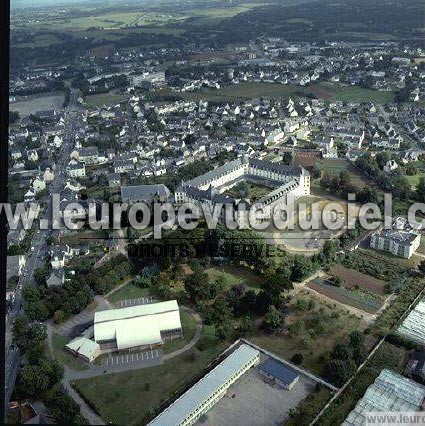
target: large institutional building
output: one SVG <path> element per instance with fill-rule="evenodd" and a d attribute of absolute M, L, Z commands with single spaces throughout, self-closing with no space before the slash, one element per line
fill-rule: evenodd
<path fill-rule="evenodd" d="M 260 360 L 260 352 L 247 344 L 243 344 L 176 400 L 149 424 L 151 426 L 187 426 L 193 424 L 225 395 L 228 388 L 239 378 L 252 367 L 259 364 Z"/>
<path fill-rule="evenodd" d="M 108 346 L 116 347 L 118 350 L 138 348 L 161 344 L 163 343 L 162 337 L 176 335 L 181 335 L 182 331 L 178 304 L 176 300 L 169 301 L 135 306 L 131 307 L 101 311 L 95 313 L 94 320 L 94 341 L 103 347 Z"/>
<path fill-rule="evenodd" d="M 289 166 L 252 158 L 245 155 L 213 170 L 186 182 L 182 182 L 175 192 L 175 204 L 192 203 L 196 205 L 207 204 L 213 207 L 219 203 L 236 205 L 239 201 L 223 193 L 243 181 L 261 184 L 270 187 L 271 191 L 256 202 L 257 204 L 271 208 L 278 203 L 286 203 L 290 194 L 295 198 L 305 195 L 310 195 L 310 175 L 303 167 Z M 245 203 L 249 209 L 251 204 Z"/>
<path fill-rule="evenodd" d="M 65 348 L 76 356 L 90 362 L 103 353 L 125 350 L 136 350 L 149 348 L 162 344 L 165 338 L 182 337 L 182 328 L 177 300 L 171 300 L 164 302 L 154 303 L 118 309 L 114 309 L 96 312 L 94 318 L 94 325 L 67 344 Z"/>
<path fill-rule="evenodd" d="M 406 258 L 410 258 L 420 245 L 421 234 L 411 227 L 409 225 L 405 219 L 401 218 L 397 218 L 393 225 L 393 229 L 384 229 L 371 236 L 370 247 L 389 252 L 396 256 Z"/>

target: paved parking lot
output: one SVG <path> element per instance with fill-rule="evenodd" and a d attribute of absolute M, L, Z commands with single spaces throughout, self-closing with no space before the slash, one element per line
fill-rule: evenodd
<path fill-rule="evenodd" d="M 81 313 L 73 317 L 59 326 L 57 330 L 60 334 L 65 335 L 72 337 L 79 335 L 88 328 L 93 325 L 94 316 L 94 312 L 81 312 Z"/>
<path fill-rule="evenodd" d="M 205 426 L 222 425 L 245 426 L 263 426 L 283 424 L 287 421 L 289 410 L 294 408 L 312 392 L 314 391 L 315 386 L 315 382 L 302 374 L 298 381 L 291 390 L 282 389 L 272 386 L 264 381 L 259 372 L 259 367 L 252 368 L 233 384 L 228 390 L 224 397 L 206 413 L 205 417 L 201 418 L 196 424 Z M 268 357 L 261 355 L 261 363 Z"/>
<path fill-rule="evenodd" d="M 163 363 L 163 353 L 161 349 L 153 349 L 140 352 L 118 353 L 106 355 L 102 357 L 100 370 L 104 373 L 117 372 L 148 367 L 161 364 Z"/>
<path fill-rule="evenodd" d="M 146 296 L 148 297 L 143 297 L 132 299 L 127 299 L 116 302 L 115 305 L 118 309 L 119 308 L 134 306 L 140 305 L 153 303 L 155 301 L 153 297 L 154 296 Z"/>

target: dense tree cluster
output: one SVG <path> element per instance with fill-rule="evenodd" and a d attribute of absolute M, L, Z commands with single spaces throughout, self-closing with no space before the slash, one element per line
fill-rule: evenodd
<path fill-rule="evenodd" d="M 380 153 L 374 158 L 368 153 L 364 154 L 356 160 L 356 166 L 363 170 L 368 175 L 385 191 L 402 200 L 408 200 L 411 195 L 411 188 L 408 181 L 401 171 L 397 169 L 389 173 L 383 171 L 382 168 L 390 158 L 387 152 Z"/>
<path fill-rule="evenodd" d="M 33 398 L 41 398 L 51 412 L 58 424 L 86 424 L 86 420 L 81 416 L 78 404 L 67 394 L 59 383 L 63 377 L 64 369 L 58 361 L 50 359 L 47 355 L 46 344 L 46 334 L 45 325 L 38 323 L 29 323 L 25 317 L 21 316 L 16 318 L 12 330 L 13 342 L 27 361 L 24 366 L 20 369 L 15 390 L 15 395 L 18 399 Z"/>
<path fill-rule="evenodd" d="M 340 343 L 335 345 L 331 353 L 331 358 L 325 366 L 325 377 L 337 386 L 342 386 L 355 372 L 357 368 L 364 359 L 365 355 L 364 346 L 364 336 L 359 331 L 353 331 L 349 336 L 347 343 Z"/>

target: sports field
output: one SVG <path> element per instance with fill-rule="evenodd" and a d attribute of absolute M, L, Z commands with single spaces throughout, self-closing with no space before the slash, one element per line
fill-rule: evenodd
<path fill-rule="evenodd" d="M 88 107 L 100 107 L 104 105 L 109 106 L 118 104 L 126 99 L 125 95 L 110 93 L 101 94 L 91 95 L 85 97 L 85 102 Z"/>

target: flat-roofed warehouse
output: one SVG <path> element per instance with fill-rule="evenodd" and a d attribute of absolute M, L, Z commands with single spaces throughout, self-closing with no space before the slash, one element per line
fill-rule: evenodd
<path fill-rule="evenodd" d="M 250 368 L 260 363 L 260 352 L 247 344 L 243 344 L 182 395 L 150 423 L 151 426 L 185 426 L 193 424 L 225 395 L 228 388 Z"/>
<path fill-rule="evenodd" d="M 182 329 L 178 304 L 176 300 L 135 306 L 131 307 L 101 311 L 95 313 L 94 320 L 94 340 L 98 343 L 102 345 L 108 344 L 117 347 L 118 350 L 143 347 L 161 344 L 163 343 L 163 337 L 176 335 L 181 336 Z"/>

